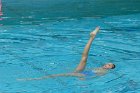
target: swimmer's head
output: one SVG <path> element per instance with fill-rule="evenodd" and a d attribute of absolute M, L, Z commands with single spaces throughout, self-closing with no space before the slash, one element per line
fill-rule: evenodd
<path fill-rule="evenodd" d="M 104 65 L 103 68 L 108 69 L 114 69 L 115 68 L 115 64 L 111 63 L 108 63 Z"/>

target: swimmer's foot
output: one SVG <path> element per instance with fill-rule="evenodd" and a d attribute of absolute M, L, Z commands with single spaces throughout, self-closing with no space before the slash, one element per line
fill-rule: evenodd
<path fill-rule="evenodd" d="M 99 26 L 95 28 L 95 30 L 90 33 L 90 37 L 95 37 L 96 35 L 99 31 L 100 27 Z"/>

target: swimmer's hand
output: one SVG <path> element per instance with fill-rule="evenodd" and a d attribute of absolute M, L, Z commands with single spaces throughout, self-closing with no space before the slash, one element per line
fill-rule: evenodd
<path fill-rule="evenodd" d="M 18 81 L 26 81 L 37 80 L 41 80 L 46 78 L 42 77 L 39 77 L 41 78 L 27 78 L 15 79 Z"/>
<path fill-rule="evenodd" d="M 20 78 L 16 80 L 18 81 L 26 81 L 37 80 L 41 80 L 51 78 L 56 77 L 51 75 L 50 76 L 46 76 L 35 78 Z"/>
<path fill-rule="evenodd" d="M 94 30 L 90 33 L 90 37 L 95 37 L 96 35 L 99 31 L 100 27 L 99 26 L 94 29 L 96 30 Z"/>
<path fill-rule="evenodd" d="M 27 81 L 34 80 L 36 79 L 29 78 L 27 79 L 15 79 L 18 81 Z"/>

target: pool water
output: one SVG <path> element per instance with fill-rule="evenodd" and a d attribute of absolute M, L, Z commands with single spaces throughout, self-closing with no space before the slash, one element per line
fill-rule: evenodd
<path fill-rule="evenodd" d="M 140 58 L 140 21 L 140 15 L 138 12 L 137 14 L 123 15 L 110 16 L 104 17 L 86 17 L 74 18 L 70 17 L 56 18 L 49 18 L 45 17 L 40 20 L 35 24 L 31 21 L 29 22 L 16 20 L 19 24 L 10 23 L 10 25 L 6 25 L 6 23 L 1 23 L 0 30 L 0 93 L 139 93 L 140 91 L 140 64 L 139 66 Z M 116 69 L 112 71 L 108 74 L 94 79 L 84 80 L 80 80 L 74 77 L 62 77 L 30 81 L 17 81 L 18 78 L 33 78 L 40 77 L 52 74 L 65 73 L 74 71 L 80 60 L 82 52 L 89 38 L 89 34 L 96 26 L 100 26 L 101 28 L 100 32 L 97 36 L 95 40 L 92 44 L 90 51 L 87 65 L 86 69 L 94 68 L 101 66 L 107 62 L 112 62 L 116 65 Z M 12 20 L 12 18 L 2 15 L 2 21 L 7 20 Z M 33 16 L 28 16 L 29 18 Z M 26 19 L 27 18 L 21 18 Z"/>

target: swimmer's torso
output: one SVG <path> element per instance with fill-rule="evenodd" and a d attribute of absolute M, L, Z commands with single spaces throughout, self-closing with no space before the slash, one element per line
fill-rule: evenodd
<path fill-rule="evenodd" d="M 81 72 L 81 74 L 84 74 L 86 76 L 92 76 L 103 75 L 107 73 L 108 71 L 108 70 L 101 68 L 97 68 L 93 69 Z"/>
<path fill-rule="evenodd" d="M 94 68 L 96 69 L 92 69 L 96 74 L 101 75 L 105 74 L 109 71 L 107 69 L 99 68 Z"/>

